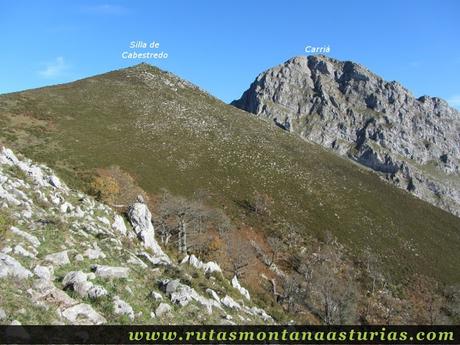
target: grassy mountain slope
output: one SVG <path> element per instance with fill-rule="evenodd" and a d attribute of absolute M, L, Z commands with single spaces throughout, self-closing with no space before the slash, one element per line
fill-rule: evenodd
<path fill-rule="evenodd" d="M 0 96 L 0 141 L 33 159 L 47 164 L 57 170 L 68 183 L 81 187 L 83 173 L 115 164 L 133 176 L 145 192 L 156 193 L 163 187 L 175 194 L 190 196 L 199 189 L 211 192 L 213 203 L 241 222 L 259 224 L 250 213 L 245 215 L 244 206 L 256 190 L 273 198 L 271 209 L 273 225 L 261 222 L 265 231 L 286 223 L 296 225 L 305 233 L 321 236 L 330 231 L 357 254 L 367 246 L 383 261 L 386 271 L 399 280 L 415 272 L 420 272 L 449 283 L 459 282 L 460 223 L 459 219 L 383 182 L 375 175 L 313 144 L 308 143 L 244 112 L 227 105 L 177 77 L 145 64 L 116 71 L 70 83 Z"/>

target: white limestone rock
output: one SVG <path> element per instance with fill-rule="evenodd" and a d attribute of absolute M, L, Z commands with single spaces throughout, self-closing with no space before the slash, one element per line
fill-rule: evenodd
<path fill-rule="evenodd" d="M 5 312 L 1 307 L 0 310 L 0 321 L 3 321 L 7 319 L 7 316 Z"/>
<path fill-rule="evenodd" d="M 20 279 L 27 279 L 33 275 L 31 271 L 23 267 L 17 260 L 10 256 L 4 253 L 0 253 L 0 278 L 10 277 L 14 277 Z"/>
<path fill-rule="evenodd" d="M 212 261 L 205 263 L 203 262 L 194 255 L 193 254 L 191 255 L 186 255 L 182 261 L 181 260 L 181 265 L 184 264 L 188 264 L 198 269 L 202 270 L 206 273 L 222 272 L 220 266 L 216 263 Z"/>
<path fill-rule="evenodd" d="M 25 239 L 29 242 L 35 247 L 39 247 L 40 246 L 40 242 L 36 236 L 32 235 L 27 232 L 21 230 L 14 226 L 13 225 L 10 229 L 10 231 L 14 234 L 24 238 Z"/>
<path fill-rule="evenodd" d="M 225 297 L 221 299 L 221 304 L 231 309 L 241 310 L 241 305 L 232 299 L 230 296 L 226 295 Z"/>
<path fill-rule="evenodd" d="M 155 313 L 156 316 L 159 317 L 164 316 L 162 315 L 170 314 L 172 310 L 172 308 L 169 304 L 165 303 L 160 303 L 160 305 L 156 308 Z"/>
<path fill-rule="evenodd" d="M 108 279 L 113 278 L 119 279 L 120 278 L 128 278 L 129 274 L 129 268 L 125 267 L 119 267 L 100 265 L 93 265 L 92 269 L 96 276 L 99 277 Z"/>
<path fill-rule="evenodd" d="M 54 280 L 54 270 L 52 266 L 42 266 L 38 265 L 34 268 L 33 273 L 39 278 L 47 281 L 51 281 Z"/>
<path fill-rule="evenodd" d="M 62 312 L 62 316 L 68 321 L 72 324 L 77 325 L 98 325 L 105 324 L 107 321 L 103 316 L 98 313 L 88 304 L 82 303 L 75 305 L 66 309 Z"/>
<path fill-rule="evenodd" d="M 132 307 L 126 302 L 122 300 L 117 296 L 115 296 L 113 300 L 114 312 L 116 314 L 129 316 L 127 317 L 131 320 L 134 320 L 134 311 Z"/>
<path fill-rule="evenodd" d="M 149 248 L 153 252 L 155 256 L 164 258 L 166 260 L 170 261 L 166 254 L 164 253 L 154 237 L 154 228 L 152 222 L 152 217 L 150 212 L 146 204 L 142 202 L 137 202 L 128 207 L 128 217 L 138 238 L 143 242 L 145 248 Z"/>
<path fill-rule="evenodd" d="M 46 255 L 44 258 L 45 261 L 50 263 L 56 266 L 63 266 L 69 264 L 70 264 L 70 260 L 68 256 L 68 252 L 69 251 L 65 250 L 63 251 Z"/>
<path fill-rule="evenodd" d="M 123 217 L 117 214 L 118 215 L 115 215 L 113 224 L 112 225 L 112 229 L 124 236 L 126 236 L 127 232 L 126 224 L 125 223 Z"/>
<path fill-rule="evenodd" d="M 238 280 L 236 275 L 232 278 L 231 282 L 232 286 L 240 292 L 242 296 L 243 296 L 248 300 L 250 300 L 250 295 L 248 290 L 241 286 Z"/>
<path fill-rule="evenodd" d="M 14 247 L 14 253 L 20 255 L 24 257 L 33 258 L 31 259 L 35 258 L 35 255 L 23 247 L 23 246 L 19 244 Z"/>

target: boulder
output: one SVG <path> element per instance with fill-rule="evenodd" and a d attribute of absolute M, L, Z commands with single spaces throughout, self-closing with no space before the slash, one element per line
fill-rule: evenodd
<path fill-rule="evenodd" d="M 115 296 L 113 300 L 114 312 L 116 314 L 129 316 L 127 317 L 131 320 L 134 320 L 134 311 L 132 307 L 126 302 L 122 300 L 117 296 Z"/>
<path fill-rule="evenodd" d="M 0 156 L 0 164 L 3 164 L 11 166 L 13 165 L 17 165 L 19 162 L 19 160 L 15 155 L 12 150 L 7 148 L 3 147 Z"/>
<path fill-rule="evenodd" d="M 62 284 L 64 288 L 65 289 L 70 287 L 71 289 L 75 284 L 87 281 L 87 276 L 84 272 L 80 271 L 71 271 L 66 274 L 63 279 Z"/>
<path fill-rule="evenodd" d="M 75 283 L 72 287 L 75 292 L 80 296 L 83 297 L 87 297 L 90 289 L 93 288 L 93 283 L 89 281 L 83 281 L 81 282 Z"/>
<path fill-rule="evenodd" d="M 129 274 L 129 268 L 125 267 L 117 267 L 101 265 L 93 265 L 92 269 L 96 276 L 99 277 L 108 279 L 113 278 L 119 279 L 120 278 L 128 278 Z"/>
<path fill-rule="evenodd" d="M 63 251 L 46 255 L 44 258 L 44 260 L 53 264 L 53 265 L 60 266 L 70 264 L 70 260 L 69 259 L 67 249 Z"/>
<path fill-rule="evenodd" d="M 61 308 L 67 308 L 75 305 L 78 302 L 72 298 L 63 291 L 56 288 L 52 282 L 41 279 L 35 281 L 33 285 L 33 289 L 27 290 L 33 302 L 42 304 L 44 302 L 48 304 L 52 304 L 57 305 Z"/>
<path fill-rule="evenodd" d="M 178 279 L 174 280 L 166 280 L 160 282 L 160 289 L 166 293 L 170 298 L 171 302 L 180 306 L 183 307 L 189 304 L 193 300 L 204 306 L 207 310 L 210 315 L 212 312 L 212 308 L 215 307 L 221 309 L 220 303 L 214 300 L 205 298 L 198 293 L 191 287 L 181 283 Z"/>
<path fill-rule="evenodd" d="M 107 290 L 100 286 L 93 286 L 88 290 L 87 294 L 90 299 L 97 299 L 101 297 L 105 296 L 108 294 Z"/>
<path fill-rule="evenodd" d="M 177 304 L 181 306 L 185 306 L 191 301 L 195 299 L 197 294 L 195 290 L 190 287 L 186 285 L 180 284 L 176 289 L 173 293 L 172 291 L 170 298 L 172 303 Z"/>
<path fill-rule="evenodd" d="M 97 243 L 94 243 L 94 248 L 88 248 L 83 254 L 83 256 L 85 256 L 92 260 L 102 258 L 102 259 L 107 257 L 97 245 Z"/>
<path fill-rule="evenodd" d="M 164 255 L 159 255 L 153 256 L 146 252 L 147 251 L 143 251 L 138 254 L 141 257 L 143 257 L 153 265 L 156 266 L 161 265 L 166 266 L 171 264 L 171 261 L 167 255 L 163 254 Z"/>
<path fill-rule="evenodd" d="M 165 303 L 160 303 L 160 305 L 156 308 L 155 313 L 156 316 L 159 317 L 163 316 L 163 315 L 171 313 L 172 309 L 172 308 L 169 304 Z"/>
<path fill-rule="evenodd" d="M 48 281 L 52 281 L 54 278 L 54 270 L 52 266 L 42 266 L 38 265 L 34 268 L 33 273 L 39 278 Z"/>
<path fill-rule="evenodd" d="M 72 324 L 77 325 L 96 325 L 105 324 L 107 321 L 103 316 L 98 313 L 88 304 L 81 303 L 66 309 L 62 312 L 62 316 Z"/>
<path fill-rule="evenodd" d="M 73 289 L 76 293 L 82 297 L 88 297 L 92 299 L 96 299 L 106 295 L 109 293 L 102 287 L 94 284 L 88 280 L 88 274 L 86 274 L 81 271 L 73 271 L 66 274 L 62 282 L 64 289 Z"/>
<path fill-rule="evenodd" d="M 265 322 L 272 321 L 273 321 L 273 318 L 269 315 L 262 309 L 254 306 L 248 310 L 254 315 L 256 315 L 262 318 Z"/>
<path fill-rule="evenodd" d="M 20 279 L 25 279 L 30 277 L 34 274 L 27 269 L 22 266 L 17 260 L 10 256 L 4 253 L 0 253 L 0 278 L 8 277 L 9 276 L 14 277 Z"/>
<path fill-rule="evenodd" d="M 31 259 L 35 258 L 35 255 L 27 250 L 23 247 L 21 247 L 23 246 L 19 244 L 14 247 L 14 253 L 20 255 L 24 257 L 33 258 Z"/>
<path fill-rule="evenodd" d="M 177 289 L 181 284 L 179 279 L 174 279 L 176 280 L 166 280 L 160 281 L 160 282 L 159 286 L 162 291 L 169 296 L 170 295 L 177 290 Z"/>
<path fill-rule="evenodd" d="M 162 300 L 163 300 L 163 296 L 159 293 L 155 291 L 152 291 L 150 295 L 153 299 L 157 301 Z"/>

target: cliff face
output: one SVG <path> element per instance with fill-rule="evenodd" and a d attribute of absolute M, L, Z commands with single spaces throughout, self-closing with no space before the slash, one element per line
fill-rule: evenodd
<path fill-rule="evenodd" d="M 401 188 L 406 189 L 422 199 L 456 215 L 460 215 L 460 181 L 459 172 L 460 150 L 460 113 L 440 98 L 424 96 L 416 99 L 407 89 L 395 81 L 387 82 L 361 65 L 347 61 L 343 62 L 322 56 L 310 56 L 294 58 L 260 74 L 238 101 L 233 101 L 232 105 L 264 118 L 273 120 L 279 127 L 294 132 L 303 138 L 331 149 L 377 172 L 384 178 Z"/>

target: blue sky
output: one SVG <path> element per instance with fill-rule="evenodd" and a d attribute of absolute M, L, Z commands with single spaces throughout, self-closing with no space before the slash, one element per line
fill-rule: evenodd
<path fill-rule="evenodd" d="M 258 73 L 297 55 L 305 55 L 305 45 L 330 45 L 330 57 L 359 62 L 386 79 L 399 81 L 417 96 L 426 95 L 442 97 L 460 109 L 460 1 L 307 1 L 238 1 L 195 0 L 141 1 L 78 0 L 70 1 L 23 1 L 0 0 L 0 93 L 65 82 L 124 67 L 143 61 L 122 59 L 122 51 L 167 52 L 169 58 L 162 60 L 144 60 L 187 79 L 227 102 L 239 97 Z M 129 48 L 129 42 L 138 40 L 160 42 L 160 48 L 147 50 Z"/>

